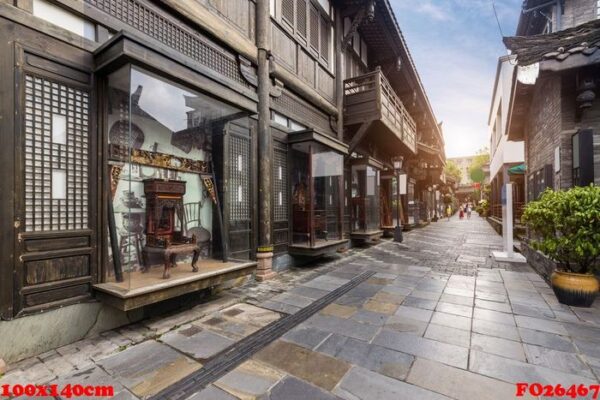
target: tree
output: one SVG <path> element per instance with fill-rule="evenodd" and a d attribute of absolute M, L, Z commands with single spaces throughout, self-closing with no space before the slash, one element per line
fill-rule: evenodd
<path fill-rule="evenodd" d="M 485 179 L 485 174 L 483 170 L 483 166 L 489 163 L 490 159 L 489 149 L 483 147 L 474 158 L 469 168 L 469 173 L 471 180 L 475 182 L 482 183 Z"/>
<path fill-rule="evenodd" d="M 462 172 L 456 163 L 452 160 L 448 160 L 444 169 L 445 174 L 454 178 L 457 183 L 459 183 L 462 179 Z"/>

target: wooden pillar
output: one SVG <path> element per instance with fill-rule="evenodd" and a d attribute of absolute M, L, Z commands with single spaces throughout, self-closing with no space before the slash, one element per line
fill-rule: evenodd
<path fill-rule="evenodd" d="M 258 218 L 258 231 L 257 266 L 256 279 L 261 281 L 272 278 L 275 274 L 272 270 L 273 246 L 271 213 L 272 203 L 272 140 L 270 126 L 270 91 L 271 85 L 269 72 L 270 68 L 270 8 L 269 0 L 256 0 L 256 42 L 258 49 L 258 148 Z"/>
<path fill-rule="evenodd" d="M 344 85 L 343 83 L 345 75 L 343 57 L 344 48 L 343 41 L 343 20 L 340 8 L 335 6 L 335 30 L 334 34 L 335 38 L 335 63 L 336 85 L 336 105 L 338 113 L 337 124 L 337 138 L 342 141 L 344 137 Z"/>

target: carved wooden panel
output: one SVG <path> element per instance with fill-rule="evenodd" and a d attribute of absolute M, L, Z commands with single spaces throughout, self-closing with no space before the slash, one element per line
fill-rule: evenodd
<path fill-rule="evenodd" d="M 89 256 L 84 255 L 75 256 L 60 258 L 31 261 L 25 263 L 25 285 L 32 285 L 42 283 L 52 282 L 60 280 L 86 276 L 90 276 L 90 271 Z"/>
<path fill-rule="evenodd" d="M 25 158 L 25 231 L 30 232 L 71 230 L 79 230 L 88 228 L 89 184 L 89 135 L 88 129 L 89 107 L 89 92 L 54 81 L 27 74 L 25 78 L 25 144 L 24 148 Z"/>
<path fill-rule="evenodd" d="M 180 22 L 164 13 L 159 13 L 153 8 L 138 0 L 85 0 L 85 2 L 92 5 L 136 29 L 150 36 L 171 48 L 207 67 L 244 86 L 249 86 L 239 72 L 235 56 L 208 42 L 206 38 L 186 27 Z M 226 3 L 230 0 L 222 0 Z"/>
<path fill-rule="evenodd" d="M 82 284 L 84 285 L 71 286 L 35 293 L 24 295 L 24 305 L 27 307 L 31 307 L 38 306 L 57 301 L 63 300 L 63 299 L 87 297 L 90 293 L 91 289 L 89 284 Z"/>

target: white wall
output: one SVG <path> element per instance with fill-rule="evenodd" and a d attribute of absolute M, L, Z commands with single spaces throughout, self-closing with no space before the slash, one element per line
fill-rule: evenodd
<path fill-rule="evenodd" d="M 510 103 L 512 92 L 513 76 L 515 72 L 515 67 L 513 57 L 501 57 L 495 81 L 496 89 L 493 95 L 490 116 L 488 123 L 488 128 L 490 140 L 491 161 L 490 162 L 490 179 L 494 179 L 496 175 L 501 169 L 504 164 L 513 163 L 520 163 L 524 162 L 524 141 L 516 142 L 508 141 L 507 132 L 507 126 Z M 496 135 L 493 134 L 496 127 Z"/>

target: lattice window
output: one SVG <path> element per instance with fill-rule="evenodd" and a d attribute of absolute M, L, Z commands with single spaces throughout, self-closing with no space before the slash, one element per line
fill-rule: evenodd
<path fill-rule="evenodd" d="M 295 120 L 309 122 L 312 126 L 321 128 L 325 132 L 332 133 L 328 116 L 308 103 L 299 99 L 295 96 L 290 95 L 289 92 L 284 92 L 281 96 L 272 99 L 273 103 L 277 105 L 282 110 L 294 117 Z"/>
<path fill-rule="evenodd" d="M 289 217 L 288 212 L 287 185 L 287 153 L 284 149 L 274 148 L 273 171 L 273 196 L 274 222 L 287 221 Z"/>
<path fill-rule="evenodd" d="M 78 230 L 88 228 L 89 142 L 88 122 L 89 108 L 89 93 L 85 91 L 43 78 L 25 75 L 25 166 L 25 230 L 29 232 L 38 231 Z"/>
<path fill-rule="evenodd" d="M 310 18 L 309 22 L 310 26 L 310 44 L 313 49 L 318 52 L 319 50 L 319 24 L 320 16 L 318 11 L 312 5 L 310 8 Z"/>
<path fill-rule="evenodd" d="M 197 35 L 180 27 L 176 23 L 134 0 L 84 0 L 87 2 L 138 30 L 143 32 L 157 40 L 219 73 L 247 87 L 249 86 L 239 72 L 236 59 L 207 44 Z"/>
<path fill-rule="evenodd" d="M 293 26 L 294 22 L 294 0 L 282 0 L 282 11 L 281 9 L 282 14 L 282 18 L 291 25 Z"/>
<path fill-rule="evenodd" d="M 306 0 L 297 0 L 297 10 L 296 19 L 297 17 L 296 27 L 297 31 L 301 36 L 306 37 L 307 31 L 307 5 Z"/>
<path fill-rule="evenodd" d="M 250 220 L 250 170 L 250 139 L 231 134 L 229 141 L 229 182 L 228 184 L 230 212 L 230 221 L 243 221 Z"/>

